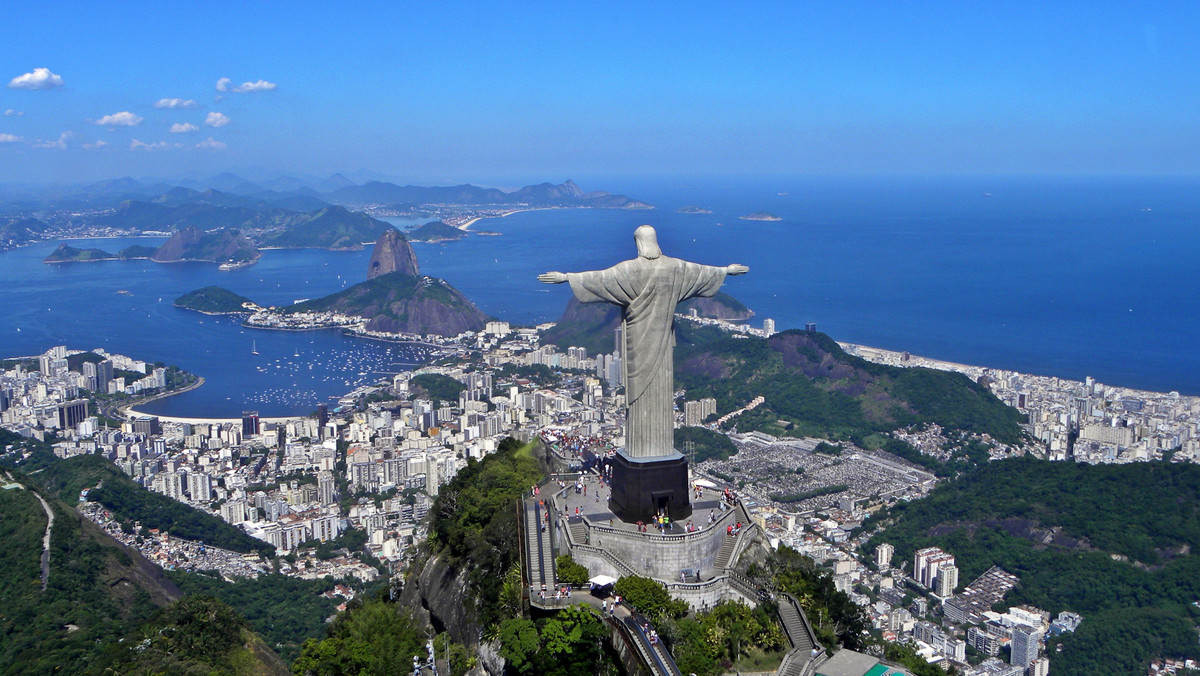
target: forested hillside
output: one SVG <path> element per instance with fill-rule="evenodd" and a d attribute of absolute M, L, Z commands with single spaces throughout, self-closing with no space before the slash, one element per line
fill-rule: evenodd
<path fill-rule="evenodd" d="M 864 548 L 870 552 L 882 541 L 894 545 L 896 562 L 907 562 L 918 547 L 939 546 L 956 557 L 963 586 L 994 564 L 1020 577 L 1020 583 L 1005 600 L 1008 604 L 1029 603 L 1054 613 L 1064 610 L 1080 613 L 1085 618 L 1077 633 L 1060 638 L 1064 652 L 1053 661 L 1056 674 L 1083 674 L 1103 668 L 1113 673 L 1145 672 L 1144 662 L 1153 656 L 1200 656 L 1195 625 L 1200 611 L 1193 603 L 1200 595 L 1200 500 L 1200 466 L 1157 462 L 1099 466 L 1035 460 L 1029 457 L 989 463 L 955 481 L 941 484 L 925 499 L 900 504 L 866 522 L 863 528 L 876 531 Z"/>

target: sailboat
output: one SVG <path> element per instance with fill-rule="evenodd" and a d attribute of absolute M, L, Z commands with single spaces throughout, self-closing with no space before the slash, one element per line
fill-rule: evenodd
<path fill-rule="evenodd" d="M 251 353 L 254 355 L 258 355 L 259 353 L 256 346 L 256 341 L 252 339 L 252 349 Z"/>

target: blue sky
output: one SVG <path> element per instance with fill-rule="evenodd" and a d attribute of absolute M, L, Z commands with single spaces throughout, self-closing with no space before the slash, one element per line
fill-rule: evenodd
<path fill-rule="evenodd" d="M 370 171 L 420 183 L 474 182 L 515 185 L 531 180 L 708 175 L 1200 174 L 1200 4 L 1183 2 L 1144 6 L 1131 3 L 598 3 L 591 4 L 363 3 L 348 11 L 325 3 L 207 3 L 180 10 L 174 3 L 61 3 L 4 21 L 0 38 L 0 181 L 78 181 L 126 176 L 201 176 L 237 168 L 324 175 L 337 171 Z M 187 107 L 154 107 L 162 98 L 195 102 Z"/>

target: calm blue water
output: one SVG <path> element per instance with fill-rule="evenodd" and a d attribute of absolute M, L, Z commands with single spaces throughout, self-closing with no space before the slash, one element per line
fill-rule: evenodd
<path fill-rule="evenodd" d="M 643 222 L 655 225 L 666 254 L 717 265 L 738 262 L 751 266 L 750 275 L 728 279 L 725 289 L 764 317 L 773 317 L 782 330 L 811 321 L 837 339 L 1000 368 L 1158 390 L 1200 394 L 1200 264 L 1200 187 L 1197 182 L 1134 180 L 851 181 L 783 179 L 679 184 L 599 184 L 657 205 L 653 211 L 562 210 L 525 212 L 475 225 L 503 235 L 416 247 L 423 271 L 449 280 L 489 314 L 521 324 L 557 319 L 569 296 L 569 288 L 538 285 L 537 273 L 602 268 L 634 255 L 632 229 Z M 271 305 L 322 295 L 363 279 L 369 252 L 268 251 L 254 267 L 227 273 L 205 264 L 160 265 L 142 261 L 48 266 L 39 261 L 56 246 L 52 243 L 0 254 L 0 310 L 8 319 L 0 329 L 0 354 L 32 354 L 58 343 L 76 347 L 100 346 L 142 358 L 176 363 L 209 379 L 203 389 L 158 403 L 160 413 L 231 416 L 250 406 L 268 415 L 311 411 L 317 402 L 404 359 L 395 349 L 326 332 L 294 334 L 245 330 L 231 320 L 207 317 L 170 307 L 176 295 L 213 283 Z M 741 221 L 737 216 L 764 210 L 784 217 L 780 222 Z M 687 215 L 673 212 L 684 204 L 709 208 L 713 214 Z M 91 244 L 114 251 L 127 243 L 112 240 Z M 250 339 L 258 339 L 259 360 L 249 354 Z"/>

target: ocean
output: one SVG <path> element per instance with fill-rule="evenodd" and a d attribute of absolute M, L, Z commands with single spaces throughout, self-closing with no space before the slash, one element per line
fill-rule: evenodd
<path fill-rule="evenodd" d="M 1167 179 L 760 179 L 631 182 L 612 179 L 595 183 L 654 205 L 655 210 L 539 210 L 479 221 L 471 228 L 501 233 L 439 244 L 414 244 L 424 273 L 445 278 L 489 314 L 521 325 L 555 320 L 571 295 L 567 286 L 544 286 L 534 279 L 539 272 L 599 269 L 635 255 L 632 230 L 644 222 L 655 226 L 665 254 L 709 264 L 744 263 L 751 273 L 727 280 L 724 290 L 755 310 L 754 326 L 770 316 L 781 330 L 811 323 L 838 340 L 910 352 L 934 358 L 1081 380 L 1090 375 L 1105 384 L 1200 395 L 1200 264 L 1200 188 L 1195 181 Z M 125 261 L 47 265 L 41 262 L 57 241 L 0 253 L 0 356 L 30 355 L 58 344 L 81 349 L 100 347 L 144 360 L 170 362 L 207 378 L 205 387 L 146 406 L 158 414 L 229 417 L 251 408 L 266 416 L 303 414 L 356 386 L 406 367 L 413 357 L 404 347 L 345 337 L 334 331 L 291 333 L 245 329 L 233 318 L 205 316 L 172 307 L 174 298 L 196 288 L 218 284 L 267 305 L 317 297 L 363 280 L 370 252 L 265 251 L 258 265 L 225 273 L 210 264 Z M 96 240 L 73 243 L 116 251 L 134 241 Z M 752 211 L 776 214 L 780 221 L 740 220 Z M 707 214 L 676 213 L 684 205 L 710 210 Z"/>

